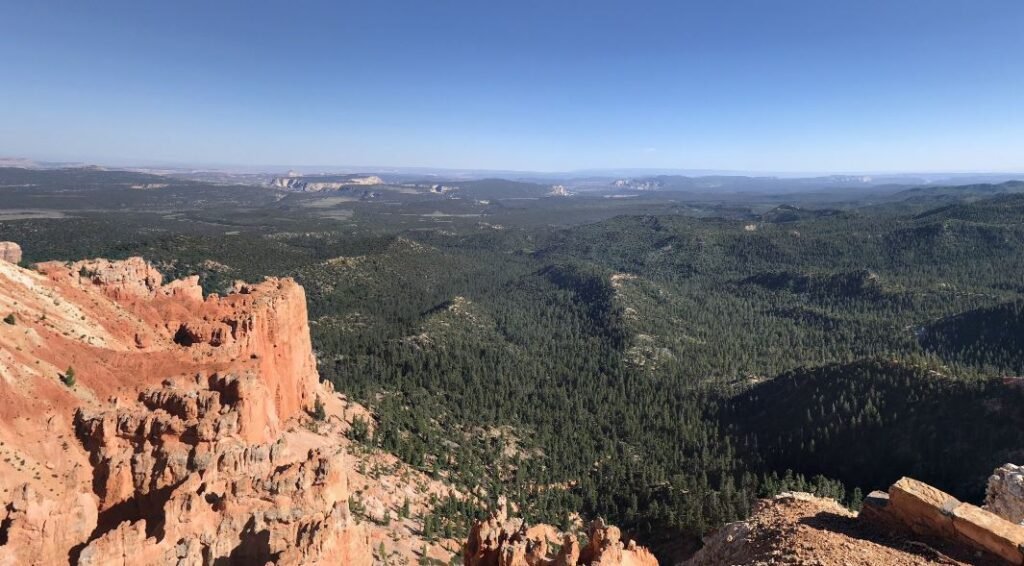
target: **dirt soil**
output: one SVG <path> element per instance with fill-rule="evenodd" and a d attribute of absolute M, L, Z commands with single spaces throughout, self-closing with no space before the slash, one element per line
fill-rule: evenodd
<path fill-rule="evenodd" d="M 749 520 L 728 524 L 705 538 L 705 547 L 683 564 L 690 566 L 773 565 L 810 565 L 827 566 L 872 565 L 904 566 L 930 564 L 1001 564 L 988 557 L 881 532 L 857 520 L 857 515 L 830 499 L 819 498 L 805 493 L 786 493 L 760 503 Z"/>

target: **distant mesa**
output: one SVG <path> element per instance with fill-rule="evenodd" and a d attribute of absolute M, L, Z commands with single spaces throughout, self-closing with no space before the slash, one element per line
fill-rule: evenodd
<path fill-rule="evenodd" d="M 613 182 L 613 187 L 642 191 L 648 191 L 657 190 L 663 188 L 663 184 L 662 181 L 655 179 L 620 179 Z"/>
<path fill-rule="evenodd" d="M 270 183 L 270 187 L 299 192 L 316 192 L 332 190 L 339 190 L 347 187 L 360 186 L 372 186 L 384 184 L 383 180 L 375 175 L 362 176 L 358 175 L 303 176 L 293 171 L 289 171 L 287 176 L 274 178 Z"/>

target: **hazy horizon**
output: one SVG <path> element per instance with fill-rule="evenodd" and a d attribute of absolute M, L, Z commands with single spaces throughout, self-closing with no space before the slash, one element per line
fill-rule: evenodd
<path fill-rule="evenodd" d="M 932 171 L 910 170 L 869 171 L 765 171 L 691 168 L 623 167 L 590 168 L 563 170 L 540 170 L 497 168 L 468 168 L 392 165 L 300 164 L 241 164 L 206 162 L 181 162 L 150 160 L 130 160 L 116 159 L 93 161 L 58 160 L 19 155 L 0 155 L 0 166 L 17 165 L 18 161 L 30 165 L 85 167 L 93 166 L 114 169 L 200 171 L 245 174 L 280 174 L 291 172 L 303 175 L 360 173 L 433 174 L 493 174 L 497 175 L 602 177 L 675 175 L 695 177 L 728 176 L 794 178 L 858 176 L 869 177 L 957 177 L 986 176 L 1014 178 L 1024 178 L 1024 170 L 936 170 Z"/>

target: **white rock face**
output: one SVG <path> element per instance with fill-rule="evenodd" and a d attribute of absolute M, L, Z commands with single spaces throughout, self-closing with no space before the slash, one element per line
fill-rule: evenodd
<path fill-rule="evenodd" d="M 986 492 L 985 509 L 1016 524 L 1024 525 L 1024 467 L 1012 464 L 1005 464 L 996 470 L 989 479 Z"/>
<path fill-rule="evenodd" d="M 16 264 L 20 262 L 22 258 L 22 250 L 18 244 L 13 242 L 0 242 L 0 261 L 5 261 Z"/>
<path fill-rule="evenodd" d="M 366 176 L 347 176 L 338 180 L 311 180 L 298 175 L 292 175 L 290 171 L 288 177 L 278 177 L 273 179 L 270 184 L 272 187 L 305 192 L 316 192 L 330 190 L 337 190 L 353 186 L 373 186 L 383 184 L 383 180 L 379 177 L 374 175 Z"/>

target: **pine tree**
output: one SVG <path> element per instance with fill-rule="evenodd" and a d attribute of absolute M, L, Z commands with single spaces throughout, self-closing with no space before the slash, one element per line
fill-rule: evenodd
<path fill-rule="evenodd" d="M 317 421 L 321 422 L 325 420 L 327 416 L 325 407 L 322 401 L 318 395 L 314 403 L 313 418 Z"/>
<path fill-rule="evenodd" d="M 863 495 L 862 491 L 859 487 L 855 487 L 853 491 L 850 498 L 849 504 L 849 508 L 855 511 L 860 511 L 863 505 Z"/>
<path fill-rule="evenodd" d="M 65 372 L 60 377 L 61 380 L 67 387 L 72 388 L 76 385 L 76 377 L 75 370 L 69 366 Z"/>

